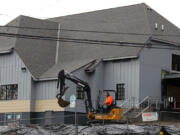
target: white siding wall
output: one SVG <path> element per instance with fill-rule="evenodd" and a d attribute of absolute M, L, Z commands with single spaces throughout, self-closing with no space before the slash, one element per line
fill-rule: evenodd
<path fill-rule="evenodd" d="M 18 84 L 18 100 L 27 100 L 31 98 L 31 75 L 27 68 L 26 72 L 24 72 L 21 71 L 21 67 L 25 67 L 25 65 L 24 64 L 15 51 L 11 52 L 13 53 L 0 55 L 0 85 L 13 84 Z"/>

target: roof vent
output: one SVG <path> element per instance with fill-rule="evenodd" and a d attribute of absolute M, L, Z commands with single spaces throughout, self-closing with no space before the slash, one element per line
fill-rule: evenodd
<path fill-rule="evenodd" d="M 158 30 L 158 23 L 155 23 L 155 30 Z"/>
<path fill-rule="evenodd" d="M 161 27 L 161 31 L 164 31 L 165 27 L 162 23 Z"/>

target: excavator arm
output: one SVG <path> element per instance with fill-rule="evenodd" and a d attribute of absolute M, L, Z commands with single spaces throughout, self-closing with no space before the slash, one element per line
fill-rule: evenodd
<path fill-rule="evenodd" d="M 117 121 L 121 120 L 121 114 L 122 112 L 120 108 L 116 107 L 112 108 L 109 113 L 104 113 L 100 111 L 102 113 L 98 114 L 98 110 L 94 110 L 93 106 L 92 108 L 91 92 L 90 87 L 88 83 L 69 73 L 68 73 L 63 70 L 61 70 L 58 75 L 58 80 L 57 87 L 60 91 L 56 96 L 58 100 L 58 103 L 60 107 L 65 107 L 69 105 L 70 103 L 69 101 L 65 101 L 63 98 L 63 95 L 64 97 L 66 90 L 70 87 L 66 86 L 66 85 L 65 81 L 68 80 L 76 84 L 76 85 L 80 85 L 83 89 L 86 94 L 85 95 L 85 103 L 87 115 L 89 122 L 94 121 L 99 121 L 101 122 L 105 120 L 110 121 Z M 101 96 L 101 93 L 100 94 Z"/>
<path fill-rule="evenodd" d="M 76 85 L 80 85 L 83 89 L 85 93 L 86 91 L 86 98 L 85 100 L 86 112 L 89 112 L 94 110 L 92 106 L 91 94 L 91 90 L 90 87 L 87 82 L 83 81 L 77 77 L 71 74 L 66 72 L 63 70 L 61 70 L 58 75 L 58 78 L 57 89 L 60 89 L 60 93 L 57 94 L 56 97 L 58 99 L 58 103 L 60 107 L 65 107 L 69 105 L 70 103 L 69 101 L 65 101 L 62 97 L 63 97 L 66 91 L 66 90 L 70 87 L 66 86 L 65 81 L 68 80 L 76 84 Z"/>

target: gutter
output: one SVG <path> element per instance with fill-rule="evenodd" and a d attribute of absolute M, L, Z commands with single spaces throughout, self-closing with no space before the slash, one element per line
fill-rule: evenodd
<path fill-rule="evenodd" d="M 179 47 L 180 45 L 179 43 L 166 40 L 158 39 L 160 38 L 151 37 L 150 40 L 153 41 L 167 44 L 172 45 L 176 47 Z"/>
<path fill-rule="evenodd" d="M 0 50 L 0 54 L 7 54 L 12 53 L 13 49 L 12 47 L 11 49 L 5 50 Z"/>
<path fill-rule="evenodd" d="M 36 81 L 46 81 L 57 80 L 59 78 L 54 78 L 56 77 L 52 78 L 54 77 L 50 78 L 45 78 L 37 79 L 33 78 L 35 82 Z"/>
<path fill-rule="evenodd" d="M 134 59 L 139 57 L 137 56 L 129 56 L 125 57 L 121 57 L 111 58 L 106 58 L 102 60 L 104 61 L 108 61 L 119 60 L 130 59 Z"/>

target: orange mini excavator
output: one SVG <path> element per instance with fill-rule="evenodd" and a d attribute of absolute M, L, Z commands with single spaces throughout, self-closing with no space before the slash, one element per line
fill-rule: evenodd
<path fill-rule="evenodd" d="M 60 87 L 60 93 L 57 94 L 56 97 L 58 99 L 58 103 L 60 107 L 65 107 L 69 105 L 70 103 L 69 101 L 65 101 L 62 97 L 63 97 L 66 91 L 69 87 L 67 86 L 65 86 L 65 81 L 66 79 L 76 84 L 76 85 L 80 85 L 86 93 L 85 99 L 85 103 L 87 115 L 89 122 L 100 122 L 105 121 L 109 122 L 113 121 L 116 122 L 121 121 L 121 108 L 117 107 L 114 102 L 111 108 L 110 108 L 108 112 L 104 113 L 101 110 L 99 106 L 97 110 L 94 109 L 92 105 L 91 94 L 91 90 L 89 84 L 87 82 L 83 81 L 77 77 L 69 73 L 64 71 L 65 70 L 61 70 L 58 75 L 58 81 L 57 86 L 58 90 Z"/>

